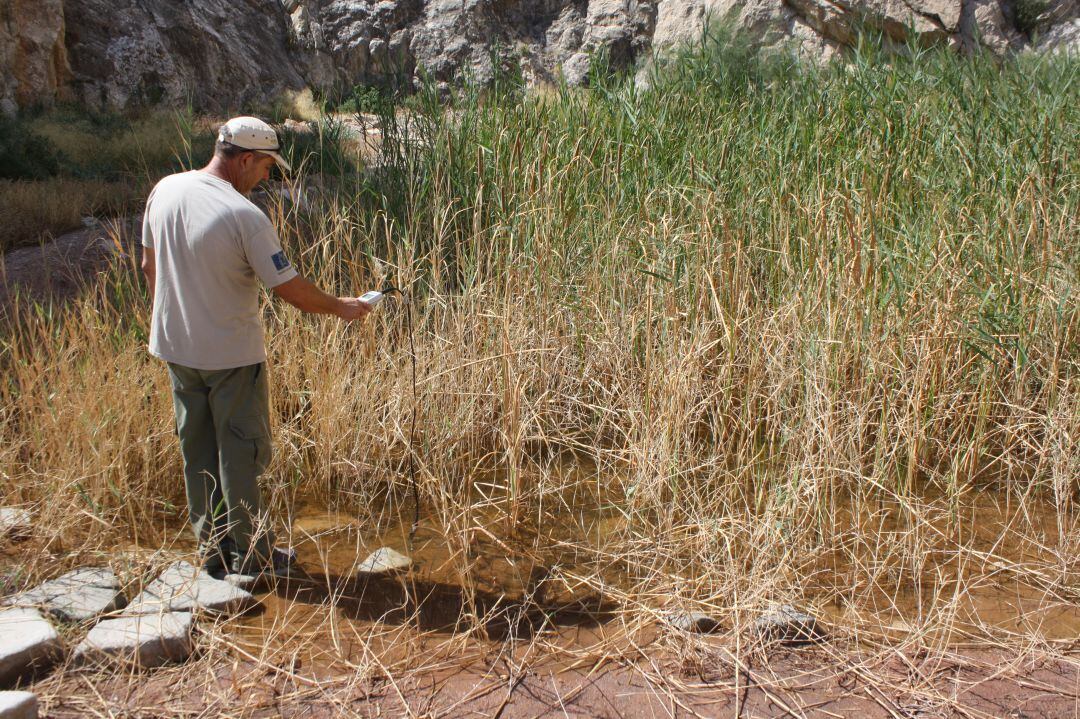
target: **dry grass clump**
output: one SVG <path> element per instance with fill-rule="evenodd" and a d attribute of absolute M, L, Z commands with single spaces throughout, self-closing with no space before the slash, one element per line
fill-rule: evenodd
<path fill-rule="evenodd" d="M 12 248 L 48 239 L 81 226 L 83 217 L 108 216 L 131 209 L 136 200 L 131 182 L 95 179 L 51 178 L 43 180 L 0 180 L 0 250 L 5 251 Z"/>
<path fill-rule="evenodd" d="M 390 303 L 363 326 L 303 315 L 274 301 L 266 303 L 276 454 L 266 482 L 277 516 L 288 522 L 306 501 L 352 514 L 363 529 L 351 551 L 358 555 L 411 521 L 407 460 L 416 460 L 426 540 L 441 548 L 425 571 L 464 593 L 457 630 L 481 633 L 507 600 L 551 609 L 591 595 L 616 604 L 633 632 L 668 606 L 705 606 L 736 631 L 771 601 L 794 601 L 828 615 L 856 639 L 935 645 L 963 638 L 1054 647 L 1056 626 L 1079 627 L 1080 360 L 1078 111 L 1075 60 L 1022 60 L 1015 66 L 931 54 L 889 65 L 858 58 L 845 70 L 775 66 L 707 47 L 679 59 L 644 92 L 625 82 L 532 98 L 514 92 L 445 111 L 421 105 L 407 128 L 385 117 L 382 162 L 365 177 L 343 173 L 317 190 L 300 176 L 270 210 L 295 263 L 325 287 L 354 294 L 389 282 L 408 289 L 413 312 L 418 392 L 413 396 L 404 312 Z M 144 353 L 147 305 L 129 257 L 112 269 L 96 296 L 71 307 L 28 310 L 0 348 L 0 469 L 8 501 L 32 502 L 43 515 L 35 534 L 48 547 L 158 546 L 183 529 L 179 460 L 164 370 Z M 355 599 L 325 572 L 329 607 Z"/>

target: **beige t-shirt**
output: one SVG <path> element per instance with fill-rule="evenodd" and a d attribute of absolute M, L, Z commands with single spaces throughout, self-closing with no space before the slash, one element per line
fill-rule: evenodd
<path fill-rule="evenodd" d="M 259 280 L 271 288 L 298 276 L 282 249 L 275 229 L 265 214 L 224 180 L 201 171 L 191 171 L 162 178 L 149 195 L 143 222 L 142 244 L 155 250 L 156 280 L 149 347 L 150 354 L 165 361 L 197 369 L 214 370 L 245 366 L 265 361 L 263 328 L 259 312 Z"/>

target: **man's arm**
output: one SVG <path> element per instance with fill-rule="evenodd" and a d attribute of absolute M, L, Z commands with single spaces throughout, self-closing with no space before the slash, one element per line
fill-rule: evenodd
<path fill-rule="evenodd" d="M 146 278 L 151 300 L 151 305 L 153 304 L 156 278 L 156 267 L 154 249 L 150 247 L 143 246 L 142 251 L 141 270 Z"/>
<path fill-rule="evenodd" d="M 371 310 L 370 306 L 356 298 L 340 298 L 326 293 L 301 276 L 297 276 L 292 279 L 274 287 L 273 292 L 279 297 L 304 312 L 320 314 L 332 314 L 344 320 L 355 320 L 364 318 Z"/>

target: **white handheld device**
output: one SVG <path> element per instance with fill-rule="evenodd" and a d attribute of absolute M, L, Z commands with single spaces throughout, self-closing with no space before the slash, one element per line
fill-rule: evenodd
<path fill-rule="evenodd" d="M 377 306 L 384 298 L 385 296 L 382 292 L 376 291 L 370 291 L 359 297 L 359 300 L 367 304 L 373 308 Z"/>

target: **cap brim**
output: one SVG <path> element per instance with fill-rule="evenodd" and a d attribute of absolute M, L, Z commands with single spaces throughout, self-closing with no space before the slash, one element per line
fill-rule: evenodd
<path fill-rule="evenodd" d="M 256 150 L 273 158 L 280 169 L 285 172 L 291 172 L 291 168 L 289 164 L 278 152 L 270 150 Z"/>

